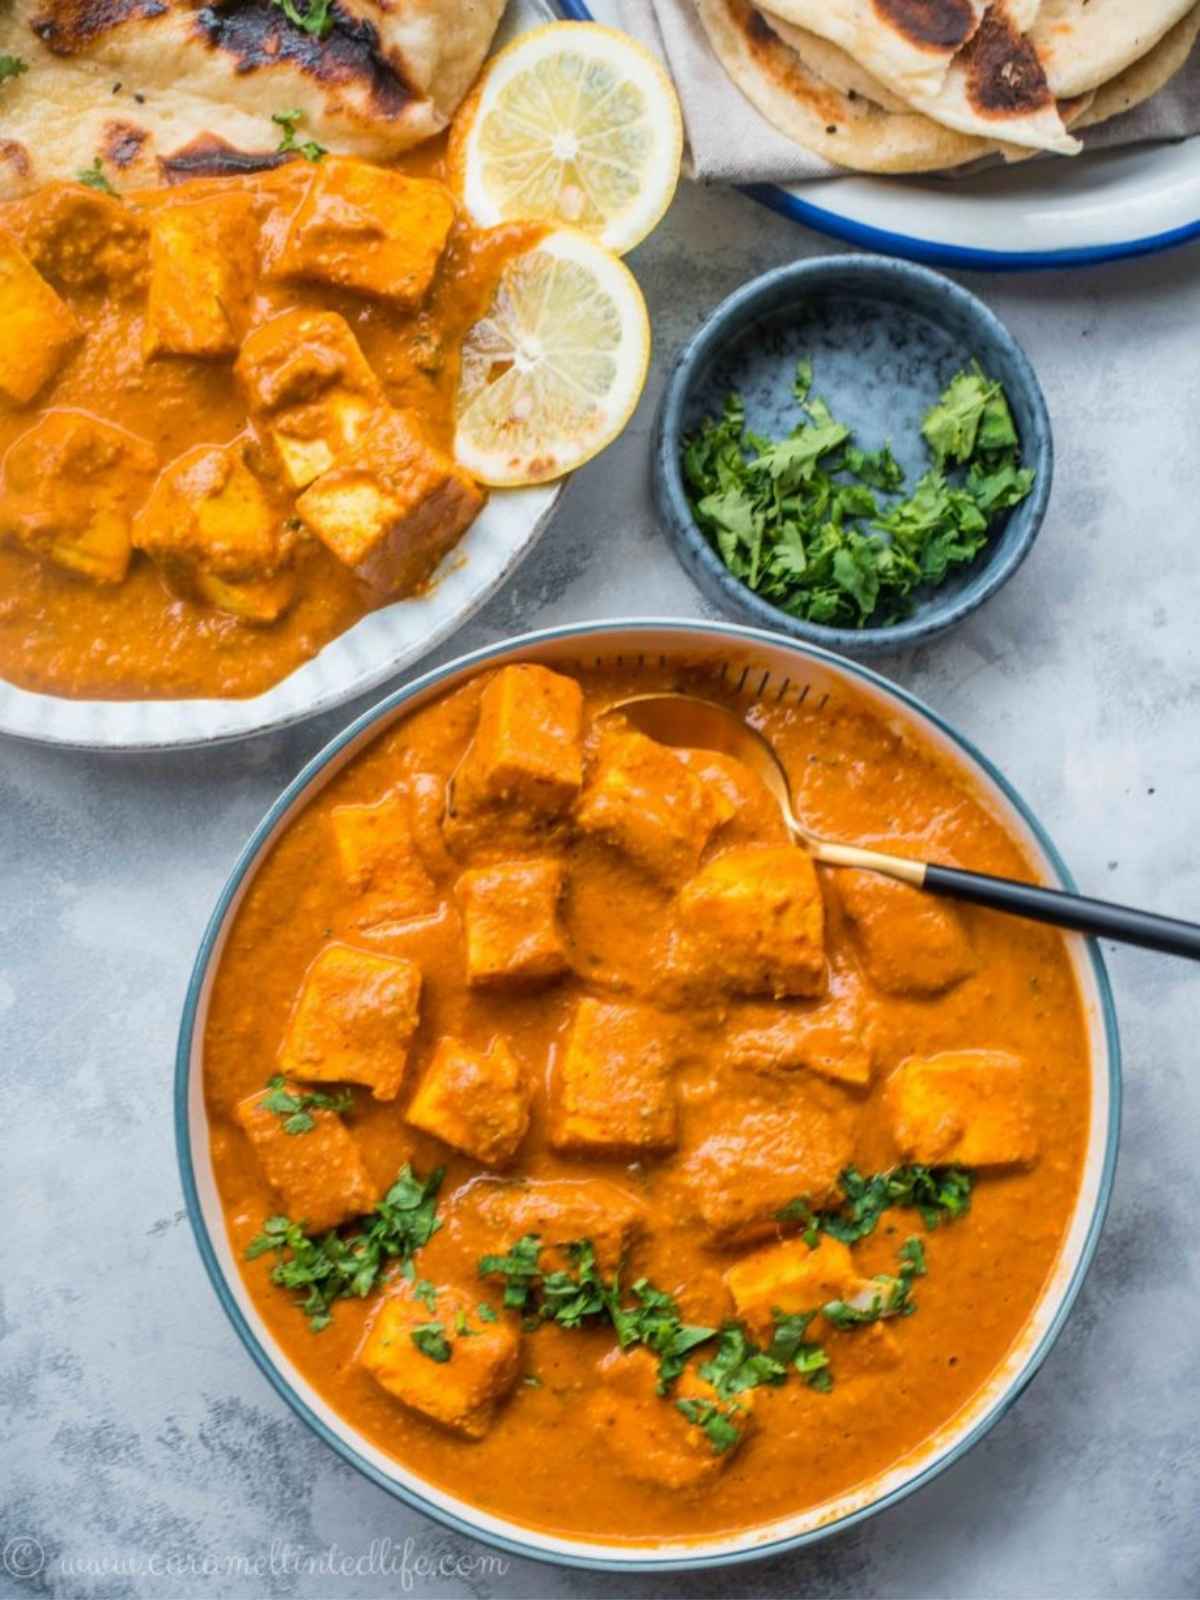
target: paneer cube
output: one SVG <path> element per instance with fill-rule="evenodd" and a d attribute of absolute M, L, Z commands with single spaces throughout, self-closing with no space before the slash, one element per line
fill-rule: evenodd
<path fill-rule="evenodd" d="M 770 1236 L 779 1229 L 778 1213 L 801 1197 L 816 1209 L 839 1198 L 838 1177 L 853 1157 L 853 1109 L 832 1109 L 817 1096 L 794 1094 L 785 1105 L 748 1111 L 726 1129 L 711 1133 L 689 1152 L 678 1174 L 692 1208 L 717 1245 L 736 1245 Z M 832 1092 L 815 1085 L 825 1096 Z"/>
<path fill-rule="evenodd" d="M 371 895 L 377 919 L 402 921 L 430 916 L 440 905 L 437 889 L 422 859 L 413 836 L 407 795 L 398 789 L 372 804 L 351 804 L 334 807 L 331 814 L 331 824 L 343 876 L 353 892 Z"/>
<path fill-rule="evenodd" d="M 256 264 L 258 231 L 255 200 L 249 193 L 235 191 L 209 195 L 201 200 L 163 205 L 150 214 L 150 272 L 142 352 L 147 360 L 160 356 L 224 357 L 236 353 L 244 329 Z"/>
<path fill-rule="evenodd" d="M 954 1164 L 971 1168 L 1033 1164 L 1038 1154 L 1036 1122 L 1026 1063 L 1018 1058 L 1000 1052 L 969 1050 L 907 1060 L 891 1075 L 886 1086 L 886 1099 L 896 1146 L 903 1159 L 931 1165 Z"/>
<path fill-rule="evenodd" d="M 99 584 L 117 584 L 125 577 L 131 553 L 130 529 L 133 513 L 148 492 L 158 463 L 153 446 L 121 428 L 79 411 L 49 410 L 11 445 L 4 458 L 0 496 L 0 536 L 12 539 L 38 556 Z"/>
<path fill-rule="evenodd" d="M 688 1366 L 667 1398 L 657 1392 L 658 1362 L 650 1352 L 640 1347 L 629 1352 L 614 1350 L 597 1365 L 602 1384 L 587 1402 L 587 1418 L 603 1439 L 605 1448 L 624 1473 L 639 1482 L 675 1491 L 695 1490 L 704 1487 L 725 1470 L 754 1423 L 755 1392 L 749 1388 L 730 1400 L 723 1399 Z M 716 1411 L 732 1428 L 726 1448 L 718 1450 L 702 1425 Z M 680 1409 L 679 1402 L 692 1409 L 691 1418 Z"/>
<path fill-rule="evenodd" d="M 618 1186 L 603 1179 L 588 1178 L 580 1180 L 558 1179 L 533 1181 L 517 1186 L 511 1184 L 495 1185 L 480 1198 L 481 1215 L 486 1225 L 495 1231 L 495 1253 L 503 1253 L 516 1240 L 532 1233 L 541 1240 L 543 1266 L 548 1262 L 552 1271 L 574 1266 L 566 1246 L 585 1240 L 593 1244 L 598 1270 L 609 1279 L 622 1268 L 632 1247 L 645 1231 L 647 1216 L 644 1204 Z"/>
<path fill-rule="evenodd" d="M 677 1135 L 677 1105 L 671 1074 L 675 1053 L 667 1022 L 651 1008 L 583 999 L 578 1003 L 567 1042 L 553 1076 L 550 1142 L 557 1149 L 601 1156 L 643 1151 L 663 1151 L 673 1148 Z"/>
<path fill-rule="evenodd" d="M 385 404 L 385 395 L 346 320 L 332 311 L 293 309 L 271 319 L 247 334 L 235 364 L 235 373 L 250 416 L 270 450 L 284 481 L 294 492 L 302 490 L 334 465 L 335 461 L 353 447 L 373 413 Z"/>
<path fill-rule="evenodd" d="M 316 166 L 300 203 L 291 220 L 277 256 L 270 263 L 271 270 L 281 278 L 310 279 L 389 300 L 402 309 L 414 309 L 425 300 L 457 213 L 450 191 L 440 182 L 409 177 L 365 162 L 328 157 Z"/>
<path fill-rule="evenodd" d="M 196 446 L 184 452 L 164 469 L 132 527 L 133 544 L 155 559 L 168 581 L 187 596 L 240 612 L 243 603 L 253 615 L 256 594 L 270 611 L 273 594 L 277 600 L 276 616 L 293 593 L 285 569 L 294 543 L 280 508 L 246 463 L 247 440 L 241 438 L 226 446 Z M 278 587 L 266 582 L 280 577 Z"/>
<path fill-rule="evenodd" d="M 870 1281 L 858 1271 L 847 1245 L 823 1233 L 814 1250 L 801 1237 L 772 1245 L 738 1262 L 723 1275 L 734 1302 L 737 1315 L 760 1340 L 769 1338 L 774 1324 L 773 1311 L 790 1314 L 817 1311 L 830 1301 L 852 1301 L 865 1291 L 873 1297 Z"/>
<path fill-rule="evenodd" d="M 735 1069 L 770 1076 L 804 1070 L 859 1089 L 868 1086 L 872 1076 L 873 1055 L 862 1029 L 854 1030 L 840 1014 L 820 1008 L 814 1012 L 779 1008 L 730 1031 L 728 1060 Z"/>
<path fill-rule="evenodd" d="M 28 404 L 63 364 L 72 349 L 84 334 L 75 316 L 26 257 L 11 234 L 0 227 L 0 396 L 16 407 Z"/>
<path fill-rule="evenodd" d="M 305 1131 L 291 1134 L 286 1128 L 288 1117 L 269 1108 L 271 1090 L 263 1090 L 241 1101 L 236 1110 L 237 1119 L 252 1144 L 268 1182 L 279 1196 L 285 1214 L 311 1232 L 323 1232 L 372 1211 L 380 1199 L 381 1188 L 372 1180 L 356 1142 L 337 1112 L 316 1108 L 307 1113 L 313 1125 Z M 294 1095 L 299 1093 L 295 1085 L 285 1083 L 283 1087 Z"/>
<path fill-rule="evenodd" d="M 557 911 L 564 891 L 565 871 L 562 862 L 548 858 L 504 863 L 463 873 L 455 889 L 463 910 L 467 949 L 467 982 L 473 987 L 546 982 L 559 976 L 568 969 L 568 952 Z"/>
<path fill-rule="evenodd" d="M 674 886 L 696 871 L 705 848 L 716 829 L 733 816 L 735 808 L 721 786 L 704 783 L 675 752 L 633 730 L 605 731 L 601 738 L 594 768 L 576 811 L 576 822 L 584 832 L 599 836 L 655 878 Z"/>
<path fill-rule="evenodd" d="M 977 964 L 959 911 L 944 901 L 876 873 L 846 869 L 836 875 L 838 895 L 849 920 L 869 978 L 885 993 L 921 997 L 939 994 L 973 973 Z"/>
<path fill-rule="evenodd" d="M 103 288 L 120 297 L 142 291 L 148 272 L 148 231 L 144 219 L 118 198 L 78 183 L 52 180 L 22 203 L 21 244 L 33 265 L 60 292 Z"/>
<path fill-rule="evenodd" d="M 376 411 L 358 434 L 357 441 L 295 501 L 297 513 L 333 554 L 379 594 L 393 597 L 411 593 L 430 577 L 443 555 L 454 545 L 482 508 L 485 496 L 471 478 L 447 455 L 426 440 L 416 414 L 385 409 Z"/>
<path fill-rule="evenodd" d="M 815 996 L 824 992 L 828 978 L 824 946 L 824 904 L 812 859 L 799 847 L 773 848 L 746 847 L 722 853 L 684 886 L 678 898 L 676 931 L 672 943 L 672 966 L 687 983 L 750 996 Z"/>
<path fill-rule="evenodd" d="M 243 622 L 254 625 L 270 625 L 279 619 L 290 607 L 296 596 L 296 577 L 293 571 L 283 571 L 265 579 L 237 581 L 220 578 L 213 574 L 197 570 L 192 576 L 192 592 L 196 599 L 236 617 Z"/>
<path fill-rule="evenodd" d="M 490 678 L 482 693 L 475 736 L 454 779 L 453 803 L 456 813 L 468 815 L 501 807 L 516 809 L 534 819 L 558 819 L 576 798 L 582 781 L 582 689 L 574 679 L 530 662 L 503 667 Z"/>
<path fill-rule="evenodd" d="M 335 941 L 324 947 L 307 970 L 277 1057 L 281 1073 L 302 1081 L 359 1083 L 369 1086 L 377 1100 L 392 1100 L 398 1095 L 405 1079 L 410 1045 L 418 1028 L 422 974 L 412 961 L 360 950 Z"/>
<path fill-rule="evenodd" d="M 416 1413 L 468 1439 L 481 1439 L 490 1430 L 497 1405 L 512 1389 L 519 1373 L 520 1339 L 508 1318 L 487 1323 L 478 1318 L 479 1289 L 468 1292 L 446 1285 L 437 1285 L 435 1308 L 414 1296 L 411 1285 L 403 1281 L 380 1304 L 358 1359 L 380 1386 Z M 449 1359 L 439 1360 L 427 1352 L 438 1347 L 438 1334 L 449 1348 Z M 459 1321 L 465 1319 L 468 1333 L 460 1332 Z"/>
<path fill-rule="evenodd" d="M 488 1166 L 501 1166 L 513 1158 L 528 1128 L 532 1090 L 522 1068 L 503 1038 L 494 1038 L 486 1052 L 471 1048 L 459 1040 L 443 1037 L 406 1113 L 406 1121 Z"/>

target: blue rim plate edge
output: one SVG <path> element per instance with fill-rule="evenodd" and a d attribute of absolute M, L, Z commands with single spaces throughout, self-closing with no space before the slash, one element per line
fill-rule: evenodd
<path fill-rule="evenodd" d="M 1022 272 L 1097 265 L 1160 253 L 1200 238 L 1200 219 L 1168 231 L 1110 245 L 1077 247 L 1045 252 L 998 252 L 926 240 L 857 222 L 796 196 L 773 182 L 741 185 L 742 192 L 777 213 L 818 232 L 867 249 L 939 267 L 987 271 Z M 595 21 L 585 0 L 555 0 L 561 13 L 568 20 Z"/>
<path fill-rule="evenodd" d="M 709 633 L 714 639 L 787 648 L 828 663 L 894 698 L 931 724 L 985 773 L 1027 826 L 1065 888 L 1076 891 L 1074 879 L 1035 814 L 992 762 L 938 713 L 900 685 L 860 663 L 817 646 L 762 629 L 700 619 L 637 617 L 618 620 L 570 623 L 526 633 L 485 646 L 418 676 L 361 715 L 310 759 L 265 814 L 238 857 L 206 927 L 187 988 L 177 1046 L 174 1091 L 176 1148 L 186 1209 L 201 1258 L 221 1304 L 248 1353 L 282 1399 L 340 1457 L 378 1487 L 463 1537 L 483 1542 L 516 1557 L 569 1568 L 624 1573 L 657 1573 L 715 1569 L 763 1560 L 818 1543 L 900 1503 L 956 1463 L 1002 1419 L 1037 1374 L 1061 1333 L 1092 1263 L 1106 1219 L 1115 1178 L 1122 1110 L 1121 1050 L 1112 990 L 1100 949 L 1094 939 L 1084 941 L 1100 1001 L 1108 1059 L 1110 1114 L 1095 1206 L 1077 1262 L 1054 1315 L 1011 1386 L 949 1451 L 883 1496 L 828 1523 L 757 1546 L 713 1554 L 621 1559 L 617 1546 L 611 1559 L 539 1548 L 537 1530 L 529 1530 L 529 1543 L 483 1529 L 383 1474 L 319 1419 L 284 1378 L 246 1321 L 226 1281 L 203 1216 L 191 1154 L 189 1096 L 193 1032 L 208 969 L 226 914 L 263 846 L 282 817 L 331 760 L 381 718 L 418 695 L 466 669 L 479 667 L 495 656 L 584 634 L 594 638 L 634 629 Z"/>

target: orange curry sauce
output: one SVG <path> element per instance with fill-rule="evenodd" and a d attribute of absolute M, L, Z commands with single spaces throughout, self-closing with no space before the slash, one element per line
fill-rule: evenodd
<path fill-rule="evenodd" d="M 238 1258 L 271 1215 L 350 1217 L 410 1163 L 421 1176 L 444 1164 L 439 1229 L 413 1263 L 437 1294 L 430 1310 L 398 1271 L 366 1299 L 337 1300 L 329 1327 L 312 1333 L 294 1295 L 271 1282 L 273 1254 L 243 1264 L 246 1286 L 275 1339 L 332 1406 L 380 1448 L 447 1492 L 536 1528 L 609 1541 L 712 1536 L 766 1523 L 850 1489 L 916 1452 L 972 1399 L 1018 1338 L 1055 1263 L 1078 1191 L 1089 1118 L 1088 1046 L 1080 997 L 1061 935 L 1039 926 L 933 900 L 865 873 L 812 872 L 755 776 L 723 756 L 667 751 L 594 716 L 618 697 L 654 687 L 715 687 L 700 667 L 558 673 L 522 666 L 484 675 L 383 733 L 288 828 L 252 882 L 221 959 L 206 1032 L 205 1078 L 214 1168 Z M 619 1355 L 608 1323 L 523 1330 L 517 1312 L 479 1318 L 478 1302 L 501 1308 L 502 1282 L 479 1277 L 478 1261 L 537 1233 L 547 1269 L 568 1265 L 564 1245 L 588 1236 L 606 1275 L 620 1267 L 625 1296 L 640 1277 L 676 1297 L 686 1322 L 715 1328 L 739 1315 L 764 1343 L 772 1308 L 811 1310 L 896 1267 L 908 1236 L 922 1237 L 929 1271 L 913 1283 L 914 1314 L 840 1332 L 818 1314 L 808 1333 L 829 1355 L 830 1392 L 791 1379 L 743 1394 L 742 1444 L 719 1455 L 674 1402 L 708 1392 L 696 1373 L 714 1345 L 695 1350 L 674 1397 L 658 1397 L 647 1352 Z M 1030 861 L 967 784 L 930 748 L 845 695 L 827 705 L 769 705 L 755 714 L 792 773 L 799 815 L 816 831 L 1002 874 L 1030 875 Z M 843 1168 L 874 1174 L 909 1160 L 974 1167 L 970 1212 L 928 1233 L 914 1209 L 892 1209 L 849 1251 L 824 1238 L 818 1254 L 777 1213 L 802 1194 L 815 1206 L 837 1204 Z M 357 1079 L 350 1112 L 318 1112 L 312 1132 L 288 1137 L 258 1099 L 278 1071 L 327 1091 Z M 441 1319 L 452 1354 L 440 1365 L 415 1347 L 413 1326 Z M 454 784 L 454 818 L 445 821 L 447 779 L 471 751 Z"/>
<path fill-rule="evenodd" d="M 14 244 L 75 319 L 77 335 L 29 399 L 0 398 L 0 676 L 25 688 L 66 696 L 102 698 L 243 697 L 260 693 L 306 661 L 367 611 L 424 585 L 431 567 L 481 503 L 476 491 L 456 519 L 442 513 L 426 558 L 373 584 L 323 544 L 296 514 L 296 487 L 281 474 L 265 426 L 255 426 L 233 366 L 243 337 L 288 310 L 328 311 L 343 317 L 381 389 L 370 403 L 411 409 L 433 451 L 449 451 L 461 339 L 486 308 L 503 264 L 542 231 L 517 225 L 481 232 L 456 219 L 441 250 L 439 234 L 430 243 L 433 281 L 410 305 L 390 292 L 384 242 L 373 234 L 370 195 L 339 193 L 341 177 L 365 174 L 359 185 L 390 181 L 391 172 L 328 156 L 318 164 L 299 159 L 250 175 L 195 178 L 118 200 L 76 184 L 56 184 L 0 208 L 0 256 Z M 41 544 L 105 499 L 126 529 L 145 505 L 155 478 L 199 446 L 235 443 L 267 499 L 267 549 L 262 582 L 249 587 L 252 615 L 231 613 L 199 591 L 192 549 L 171 565 L 172 551 L 135 549 L 124 580 L 96 582 L 45 557 Z M 176 295 L 158 350 L 148 331 L 148 296 L 154 296 L 153 219 L 177 207 L 211 218 L 206 238 L 162 236 L 164 293 Z M 38 423 L 65 413 L 116 425 L 134 440 L 111 473 L 101 458 L 115 436 L 63 438 L 52 430 L 19 453 L 10 448 Z M 21 338 L 40 348 L 52 344 L 53 301 L 43 320 L 43 289 L 25 279 L 19 276 L 0 289 L 22 307 Z M 282 242 L 315 182 L 326 184 L 299 260 L 293 247 L 289 276 L 277 270 Z M 329 281 L 329 258 L 336 266 L 378 262 L 384 292 L 370 293 Z M 440 143 L 403 163 L 401 175 L 436 180 L 443 160 Z M 230 275 L 239 304 L 226 306 L 227 284 L 211 282 L 220 258 L 246 257 Z M 422 481 L 411 486 L 416 509 L 430 490 Z M 203 354 L 180 353 L 181 346 L 208 341 Z M 231 338 L 211 337 L 225 315 Z M 217 552 L 230 572 L 237 566 L 228 549 Z M 50 531 L 43 506 L 54 498 Z"/>

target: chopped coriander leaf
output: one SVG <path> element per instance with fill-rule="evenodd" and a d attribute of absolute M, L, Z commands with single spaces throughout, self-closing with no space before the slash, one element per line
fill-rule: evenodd
<path fill-rule="evenodd" d="M 477 1270 L 480 1277 L 499 1276 L 505 1279 L 503 1305 L 510 1309 L 525 1309 L 539 1274 L 540 1238 L 536 1235 L 526 1235 L 516 1242 L 506 1255 L 486 1255 L 479 1260 Z"/>
<path fill-rule="evenodd" d="M 414 1298 L 420 1299 L 431 1314 L 436 1311 L 437 1297 L 437 1290 L 434 1284 L 425 1278 L 413 1282 L 412 1291 Z"/>
<path fill-rule="evenodd" d="M 698 1368 L 700 1377 L 706 1380 L 722 1398 L 730 1398 L 746 1390 L 764 1385 L 779 1386 L 785 1382 L 787 1375 L 786 1361 L 757 1347 L 740 1323 L 727 1323 L 720 1329 L 716 1354 Z"/>
<path fill-rule="evenodd" d="M 441 1225 L 436 1215 L 437 1195 L 445 1169 L 437 1169 L 425 1181 L 418 1178 L 407 1163 L 377 1208 L 346 1233 L 333 1229 L 318 1237 L 307 1234 L 301 1223 L 283 1216 L 269 1217 L 244 1253 L 249 1261 L 271 1251 L 280 1256 L 269 1275 L 275 1285 L 294 1291 L 314 1333 L 328 1326 L 332 1319 L 331 1308 L 339 1298 L 368 1296 L 377 1286 L 388 1263 L 398 1259 L 403 1268 Z"/>
<path fill-rule="evenodd" d="M 617 1286 L 613 1286 L 610 1311 L 621 1348 L 626 1349 L 635 1344 L 643 1345 L 659 1358 L 658 1392 L 664 1396 L 682 1371 L 688 1353 L 715 1336 L 712 1328 L 684 1323 L 678 1304 L 671 1295 L 656 1288 L 643 1278 L 631 1285 L 637 1304 L 621 1308 L 617 1302 Z"/>
<path fill-rule="evenodd" d="M 897 1275 L 877 1274 L 873 1280 L 877 1287 L 872 1299 L 866 1304 L 838 1300 L 827 1303 L 822 1307 L 822 1314 L 836 1327 L 843 1330 L 872 1323 L 886 1318 L 911 1315 L 917 1309 L 910 1296 L 915 1277 L 925 1276 L 927 1271 L 923 1241 L 912 1235 L 900 1249 L 901 1264 Z"/>
<path fill-rule="evenodd" d="M 523 1383 L 527 1386 L 533 1388 L 542 1388 L 542 1380 L 537 1376 L 533 1374 L 528 1374 L 523 1377 Z"/>
<path fill-rule="evenodd" d="M 455 1313 L 455 1333 L 461 1337 L 475 1337 L 479 1331 L 470 1327 L 466 1312 L 460 1307 Z"/>
<path fill-rule="evenodd" d="M 895 497 L 904 488 L 904 473 L 888 445 L 874 451 L 861 450 L 822 400 L 811 395 L 812 363 L 800 363 L 793 389 L 802 418 L 786 438 L 771 441 L 746 429 L 744 405 L 736 393 L 727 397 L 720 417 L 707 419 L 683 444 L 682 463 L 686 489 L 698 523 L 731 573 L 783 611 L 823 624 L 858 627 L 893 624 L 911 612 L 915 591 L 943 583 L 953 570 L 974 560 L 987 542 L 993 521 L 1029 494 L 1035 475 L 1020 464 L 1019 440 L 1003 390 L 976 366 L 957 375 L 927 416 L 922 429 L 933 463 L 909 497 L 878 504 L 873 491 Z"/>
<path fill-rule="evenodd" d="M 272 3 L 279 7 L 289 22 L 318 39 L 323 39 L 332 28 L 331 0 L 308 0 L 303 9 L 298 8 L 294 0 L 272 0 Z"/>
<path fill-rule="evenodd" d="M 677 1399 L 676 1406 L 690 1424 L 701 1427 L 716 1454 L 723 1454 L 738 1444 L 742 1436 L 735 1420 L 741 1413 L 741 1409 L 734 1403 L 722 1409 L 712 1402 L 700 1399 Z"/>
<path fill-rule="evenodd" d="M 311 1112 L 320 1108 L 341 1114 L 353 1108 L 353 1093 L 348 1089 L 333 1094 L 306 1090 L 289 1090 L 282 1074 L 269 1079 L 267 1085 L 268 1092 L 262 1102 L 263 1107 L 283 1119 L 283 1132 L 295 1136 L 311 1131 L 316 1125 Z"/>
<path fill-rule="evenodd" d="M 21 58 L 10 54 L 0 54 L 0 81 L 3 81 L 16 78 L 28 71 L 28 63 Z"/>
<path fill-rule="evenodd" d="M 866 1178 L 853 1167 L 845 1169 L 839 1180 L 846 1200 L 838 1210 L 822 1212 L 819 1220 L 824 1231 L 845 1243 L 854 1243 L 873 1232 L 883 1212 L 892 1207 L 918 1209 L 927 1228 L 931 1230 L 945 1220 L 955 1220 L 969 1209 L 972 1179 L 966 1171 L 956 1168 L 933 1168 L 922 1165 L 906 1165 Z"/>
<path fill-rule="evenodd" d="M 299 108 L 275 113 L 271 119 L 285 131 L 277 148 L 279 153 L 297 152 L 311 162 L 318 162 L 328 153 L 326 148 L 312 140 L 296 141 L 296 130 L 305 115 Z"/>
<path fill-rule="evenodd" d="M 102 169 L 100 157 L 96 156 L 90 167 L 79 170 L 76 174 L 77 181 L 86 186 L 107 194 L 115 194 L 115 190 Z"/>
<path fill-rule="evenodd" d="M 437 1363 L 445 1363 L 451 1359 L 451 1347 L 444 1334 L 444 1325 L 436 1320 L 412 1327 L 410 1334 L 412 1342 L 421 1353 Z"/>
<path fill-rule="evenodd" d="M 498 1319 L 498 1314 L 494 1308 L 487 1302 L 480 1302 L 476 1309 L 476 1313 L 480 1320 L 486 1323 L 495 1323 Z"/>

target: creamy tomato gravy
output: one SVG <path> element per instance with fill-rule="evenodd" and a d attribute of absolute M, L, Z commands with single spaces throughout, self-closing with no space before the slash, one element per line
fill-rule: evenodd
<path fill-rule="evenodd" d="M 695 887 L 717 867 L 784 844 L 778 817 L 757 781 L 698 753 L 682 759 L 708 790 L 723 792 L 696 869 L 655 852 L 663 839 L 595 822 L 608 752 L 591 719 L 604 705 L 641 688 L 694 687 L 724 693 L 701 669 L 667 668 L 630 677 L 619 669 L 573 673 L 584 694 L 583 799 L 539 800 L 562 809 L 532 836 L 494 810 L 442 832 L 446 782 L 473 741 L 487 674 L 383 733 L 289 826 L 252 883 L 221 960 L 206 1033 L 205 1080 L 215 1171 L 236 1254 L 286 1205 L 266 1178 L 238 1111 L 281 1066 L 304 1069 L 296 1032 L 297 998 L 330 945 L 414 963 L 422 978 L 419 1016 L 399 1094 L 385 1101 L 358 1087 L 345 1124 L 376 1193 L 409 1161 L 420 1174 L 444 1164 L 440 1229 L 414 1262 L 445 1308 L 500 1299 L 500 1284 L 479 1279 L 478 1260 L 531 1231 L 552 1239 L 566 1181 L 589 1195 L 598 1255 L 616 1255 L 627 1215 L 636 1214 L 622 1281 L 644 1277 L 676 1298 L 687 1322 L 717 1327 L 737 1315 L 735 1270 L 780 1246 L 804 1252 L 798 1231 L 774 1215 L 802 1186 L 815 1204 L 834 1203 L 843 1164 L 869 1175 L 921 1157 L 900 1138 L 934 1139 L 950 1156 L 972 1138 L 979 1165 L 968 1215 L 927 1234 L 914 1210 L 890 1210 L 851 1252 L 857 1274 L 894 1273 L 903 1240 L 922 1237 L 929 1271 L 913 1285 L 916 1314 L 845 1332 L 815 1321 L 810 1335 L 828 1351 L 833 1389 L 821 1394 L 798 1379 L 755 1390 L 743 1443 L 717 1460 L 673 1403 L 612 1377 L 614 1334 L 609 1325 L 524 1331 L 511 1311 L 516 1368 L 499 1375 L 472 1436 L 439 1422 L 379 1381 L 392 1354 L 449 1394 L 462 1340 L 444 1365 L 415 1369 L 408 1337 L 380 1351 L 380 1316 L 407 1288 L 400 1277 L 366 1300 L 338 1300 L 327 1329 L 313 1334 L 290 1293 L 270 1282 L 273 1255 L 243 1265 L 246 1286 L 273 1336 L 331 1405 L 377 1446 L 446 1491 L 535 1528 L 603 1540 L 713 1536 L 765 1523 L 849 1490 L 919 1450 L 973 1398 L 1018 1338 L 1056 1261 L 1077 1193 L 1089 1120 L 1088 1047 L 1081 1002 L 1061 935 L 970 907 L 947 912 L 909 890 L 872 898 L 881 880 L 820 871 L 825 969 L 812 978 L 806 954 L 770 983 L 813 991 L 788 998 L 730 992 L 705 964 L 680 967 L 680 903 L 700 940 L 722 912 Z M 792 775 L 799 815 L 816 831 L 1017 877 L 1032 873 L 1023 851 L 956 772 L 914 734 L 885 726 L 865 704 L 842 695 L 824 706 L 773 704 L 755 713 Z M 565 971 L 548 954 L 539 980 L 469 987 L 461 875 L 530 859 L 563 867 L 560 925 Z M 491 1168 L 407 1121 L 445 1039 L 484 1053 L 500 1038 L 530 1094 L 530 1124 L 509 1162 Z M 416 921 L 392 917 L 387 883 L 353 879 L 335 843 L 341 809 L 390 796 L 434 897 Z M 1016 1072 L 1021 1115 L 1006 1090 L 993 1113 L 975 1101 L 931 1130 L 919 1095 L 896 1106 L 897 1073 L 928 1061 L 963 1062 Z M 564 1087 L 582 1006 L 640 1017 L 646 1036 L 602 1035 L 592 1125 Z M 669 1108 L 644 1106 L 651 1056 L 663 1067 Z M 811 1029 L 806 1066 L 785 1043 L 794 1028 Z M 480 761 L 454 787 L 472 807 Z M 625 1149 L 587 1146 L 621 1128 Z"/>
<path fill-rule="evenodd" d="M 228 205 L 230 196 L 245 196 L 250 204 L 230 217 L 231 242 L 252 230 L 259 262 L 271 256 L 318 170 L 335 175 L 361 166 L 329 157 L 318 169 L 303 159 L 248 176 L 192 179 L 163 189 L 133 193 L 121 202 L 71 184 L 57 184 L 0 208 L 0 238 L 10 238 L 45 273 L 82 334 L 28 404 L 0 403 L 0 457 L 46 413 L 69 411 L 119 427 L 149 447 L 160 471 L 197 446 L 224 446 L 248 434 L 247 403 L 235 376 L 235 348 L 216 354 L 147 353 L 148 222 L 166 207 Z M 8 505 L 0 492 L 0 676 L 22 687 L 59 695 L 105 699 L 251 696 L 283 678 L 371 609 L 397 596 L 369 587 L 294 516 L 294 491 L 273 481 L 273 466 L 251 441 L 251 465 L 268 490 L 294 552 L 288 562 L 289 600 L 279 616 L 249 621 L 164 581 L 163 568 L 136 548 L 124 581 L 96 583 L 30 551 L 4 523 Z M 481 232 L 458 220 L 452 227 L 431 288 L 416 306 L 318 280 L 255 270 L 236 320 L 240 336 L 288 310 L 329 311 L 343 317 L 392 407 L 412 411 L 433 447 L 448 452 L 461 339 L 485 308 L 504 263 L 543 231 L 516 225 Z M 410 177 L 438 178 L 442 162 L 440 142 L 405 161 L 399 171 Z M 366 235 L 347 255 L 376 261 L 382 246 Z M 134 515 L 144 503 L 153 471 L 124 508 Z M 187 304 L 178 307 L 178 325 L 186 323 Z"/>

